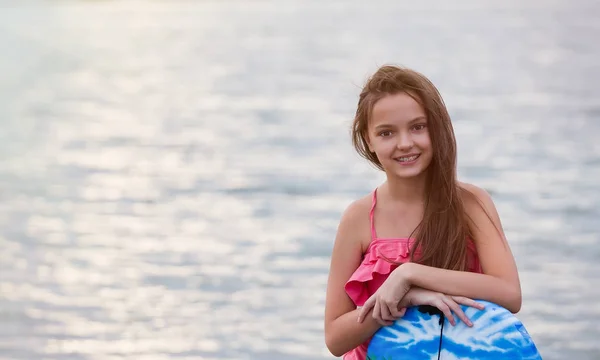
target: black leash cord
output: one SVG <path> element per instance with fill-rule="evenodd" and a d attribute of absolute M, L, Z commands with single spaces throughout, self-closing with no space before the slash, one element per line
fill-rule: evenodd
<path fill-rule="evenodd" d="M 429 305 L 422 305 L 418 307 L 418 311 L 422 313 L 426 313 L 430 315 L 436 315 L 436 314 L 440 316 L 439 325 L 441 325 L 440 334 L 439 346 L 438 353 L 438 358 L 436 359 L 440 360 L 442 347 L 443 331 L 444 326 L 445 318 L 444 314 L 437 308 Z"/>
<path fill-rule="evenodd" d="M 436 359 L 440 360 L 441 352 L 442 348 L 443 332 L 444 325 L 445 321 L 445 317 L 443 313 L 441 314 L 440 315 L 440 322 L 441 326 L 440 335 L 439 345 L 438 354 L 438 358 Z"/>

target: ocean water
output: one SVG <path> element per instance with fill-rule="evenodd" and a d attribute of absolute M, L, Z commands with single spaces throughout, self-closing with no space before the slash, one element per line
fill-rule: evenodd
<path fill-rule="evenodd" d="M 460 178 L 488 189 L 495 201 L 520 270 L 524 299 L 520 316 L 545 359 L 600 359 L 600 270 L 600 142 L 600 42 L 600 5 L 594 1 L 400 1 L 283 0 L 261 1 L 0 1 L 0 293 L 0 360 L 61 359 L 207 359 L 330 359 L 323 337 L 323 312 L 329 257 L 341 211 L 354 199 L 371 191 L 384 177 L 353 153 L 348 132 L 361 84 L 380 64 L 404 64 L 425 73 L 440 89 L 452 115 L 458 140 Z"/>

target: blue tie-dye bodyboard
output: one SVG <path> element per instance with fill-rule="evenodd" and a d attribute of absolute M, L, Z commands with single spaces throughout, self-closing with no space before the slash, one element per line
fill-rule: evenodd
<path fill-rule="evenodd" d="M 482 359 L 493 360 L 517 359 L 542 360 L 534 343 L 522 323 L 509 311 L 495 304 L 484 301 L 477 301 L 485 305 L 485 310 L 480 310 L 465 306 L 460 306 L 473 323 L 473 327 L 468 327 L 455 316 L 457 322 L 455 326 L 451 325 L 448 320 L 433 312 L 431 307 L 412 307 L 407 310 L 404 317 L 396 321 L 393 325 L 381 328 L 374 336 L 370 342 L 367 355 L 369 360 L 407 360 L 420 359 L 435 360 L 439 359 L 450 360 Z"/>

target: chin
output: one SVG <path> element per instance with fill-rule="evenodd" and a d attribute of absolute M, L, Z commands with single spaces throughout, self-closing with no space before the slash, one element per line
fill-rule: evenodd
<path fill-rule="evenodd" d="M 401 179 L 413 179 L 422 176 L 425 172 L 419 169 L 420 170 L 414 171 L 397 171 L 393 173 L 394 176 Z"/>
<path fill-rule="evenodd" d="M 385 173 L 389 175 L 387 176 L 392 176 L 399 179 L 412 179 L 423 176 L 426 170 L 420 167 L 416 168 L 411 168 L 399 169 L 394 166 L 394 167 L 386 169 Z"/>

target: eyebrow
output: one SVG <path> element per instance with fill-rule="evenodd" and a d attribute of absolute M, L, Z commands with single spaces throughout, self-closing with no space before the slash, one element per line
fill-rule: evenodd
<path fill-rule="evenodd" d="M 409 121 L 408 124 L 412 124 L 419 121 L 427 120 L 428 119 L 424 116 L 419 116 Z M 380 124 L 375 127 L 376 130 L 385 129 L 394 127 L 394 125 L 388 124 Z"/>

